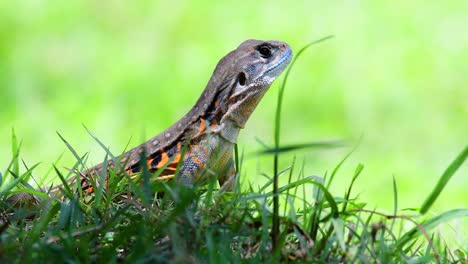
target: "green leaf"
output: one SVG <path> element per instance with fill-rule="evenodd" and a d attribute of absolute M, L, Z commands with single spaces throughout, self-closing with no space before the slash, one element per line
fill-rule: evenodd
<path fill-rule="evenodd" d="M 429 210 L 448 182 L 455 173 L 464 162 L 468 156 L 468 144 L 464 149 L 449 166 L 442 175 L 437 184 L 430 194 L 426 199 L 421 207 L 420 212 L 421 214 L 425 214 Z"/>
<path fill-rule="evenodd" d="M 57 132 L 57 134 L 60 138 L 66 145 L 67 147 L 74 156 L 76 159 L 76 160 L 80 161 L 80 162 L 84 167 L 84 165 L 81 158 L 75 150 L 63 136 L 57 131 L 56 134 Z"/>
<path fill-rule="evenodd" d="M 337 205 L 333 197 L 329 191 L 320 183 L 314 180 L 310 177 L 305 178 L 282 187 L 278 189 L 278 193 L 281 193 L 304 184 L 311 184 L 315 185 L 320 188 L 323 193 L 325 198 L 329 204 L 329 205 L 331 209 L 331 215 L 334 219 L 335 218 L 339 216 L 339 213 Z M 269 195 L 273 195 L 273 192 L 270 192 Z"/>
<path fill-rule="evenodd" d="M 12 170 L 15 174 L 16 175 L 20 175 L 19 170 L 19 157 L 18 159 L 20 149 L 20 145 L 18 145 L 18 143 L 14 128 L 12 128 L 12 154 L 15 158 L 13 163 Z"/>
<path fill-rule="evenodd" d="M 111 159 L 114 163 L 115 169 L 117 169 L 117 170 L 122 168 L 120 160 L 115 157 L 116 156 L 112 154 L 109 148 L 105 146 L 103 142 L 96 137 L 87 127 L 83 125 L 88 134 L 95 140 L 106 153 Z"/>
<path fill-rule="evenodd" d="M 33 166 L 27 171 L 23 174 L 19 176 L 13 181 L 8 184 L 9 185 L 3 186 L 2 187 L 0 193 L 0 197 L 6 194 L 7 194 L 15 187 L 26 178 L 30 176 L 32 172 L 39 164 L 39 163 Z M 13 176 L 17 176 L 15 175 L 13 174 Z"/>
<path fill-rule="evenodd" d="M 357 148 L 359 146 L 359 142 L 351 151 L 347 153 L 343 159 L 337 164 L 332 172 L 330 177 L 328 180 L 326 185 L 327 189 L 329 189 L 333 180 L 335 176 L 339 170 L 340 168 L 344 163 L 351 155 Z"/>
<path fill-rule="evenodd" d="M 456 218 L 464 217 L 468 217 L 468 209 L 456 209 L 449 211 L 445 212 L 437 216 L 425 221 L 419 226 L 413 228 L 402 236 L 396 243 L 397 249 L 401 249 L 404 245 L 421 234 L 421 230 L 419 228 L 423 228 L 425 233 L 442 223 L 450 221 Z"/>
<path fill-rule="evenodd" d="M 351 182 L 346 193 L 345 194 L 345 201 L 343 204 L 342 212 L 345 212 L 346 210 L 347 205 L 349 200 L 350 194 L 355 181 L 360 174 L 364 168 L 364 165 L 360 163 L 356 168 L 356 169 Z"/>
<path fill-rule="evenodd" d="M 26 188 L 20 188 L 22 189 L 17 189 L 13 191 L 9 192 L 9 194 L 13 194 L 11 195 L 22 193 L 27 193 L 32 194 L 36 196 L 40 197 L 44 199 L 48 199 L 49 197 L 46 193 L 32 189 Z"/>
<path fill-rule="evenodd" d="M 344 239 L 344 223 L 342 219 L 338 218 L 333 218 L 331 219 L 334 229 L 334 230 L 340 246 L 343 251 L 346 251 L 346 245 Z"/>
<path fill-rule="evenodd" d="M 393 211 L 393 215 L 397 215 L 398 209 L 398 194 L 396 180 L 394 176 L 393 177 L 393 206 L 394 210 Z M 395 222 L 396 218 L 393 218 L 392 221 L 391 225 L 390 230 L 394 230 L 393 229 Z"/>
<path fill-rule="evenodd" d="M 273 250 L 277 250 L 276 249 L 278 243 L 279 227 L 279 215 L 278 182 L 278 168 L 279 160 L 278 151 L 280 147 L 280 137 L 281 113 L 284 90 L 291 70 L 296 61 L 304 51 L 308 48 L 313 45 L 325 41 L 333 36 L 328 36 L 312 42 L 301 48 L 297 54 L 292 60 L 289 66 L 286 70 L 283 81 L 280 87 L 278 92 L 278 96 L 277 105 L 275 113 L 274 140 L 275 151 L 274 152 L 273 168 L 274 172 L 273 179 L 273 219 L 272 228 Z"/>
<path fill-rule="evenodd" d="M 331 141 L 329 142 L 316 142 L 297 144 L 289 145 L 285 146 L 281 146 L 277 148 L 270 148 L 256 152 L 257 155 L 280 154 L 285 153 L 297 150 L 311 148 L 318 148 L 322 149 L 329 148 L 333 148 L 342 147 L 343 143 L 339 141 Z"/>
<path fill-rule="evenodd" d="M 60 203 L 56 202 L 57 201 L 49 200 L 51 201 L 49 205 L 47 210 L 44 210 L 44 214 L 35 222 L 35 224 L 30 232 L 30 240 L 32 241 L 36 241 L 38 240 L 40 235 L 45 231 L 50 224 L 52 220 L 59 211 L 60 209 Z"/>

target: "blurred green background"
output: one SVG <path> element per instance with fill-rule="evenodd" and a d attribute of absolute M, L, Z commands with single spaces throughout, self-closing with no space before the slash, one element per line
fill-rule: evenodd
<path fill-rule="evenodd" d="M 117 154 L 124 149 L 129 140 L 132 147 L 168 127 L 190 109 L 204 88 L 218 60 L 244 40 L 249 38 L 282 40 L 288 42 L 296 52 L 307 43 L 330 34 L 336 37 L 308 50 L 293 69 L 285 94 L 282 130 L 282 144 L 341 139 L 347 141 L 348 147 L 330 150 L 296 152 L 297 164 L 305 163 L 305 175 L 323 175 L 331 170 L 363 136 L 358 148 L 336 179 L 332 191 L 342 195 L 358 163 L 364 163 L 365 169 L 354 190 L 373 206 L 386 210 L 392 210 L 392 175 L 398 183 L 400 208 L 420 206 L 444 169 L 468 142 L 468 1 L 277 1 L 87 1 L 27 0 L 0 2 L 0 166 L 3 171 L 11 158 L 11 128 L 15 128 L 19 137 L 23 140 L 22 157 L 29 165 L 42 162 L 35 174 L 39 178 L 66 148 L 55 132 L 60 132 L 81 155 L 89 151 L 92 164 L 103 160 L 103 152 L 83 128 L 83 123 Z M 249 154 L 261 148 L 254 137 L 272 143 L 274 117 L 278 88 L 278 81 L 269 91 L 249 121 L 239 140 L 240 148 Z M 448 185 L 435 206 L 435 211 L 468 206 L 468 166 L 464 165 Z M 244 178 L 259 184 L 265 181 L 258 172 L 271 173 L 271 157 L 251 157 L 244 161 Z M 71 167 L 75 160 L 67 151 L 59 166 Z M 283 155 L 282 168 L 291 163 L 292 155 Z"/>

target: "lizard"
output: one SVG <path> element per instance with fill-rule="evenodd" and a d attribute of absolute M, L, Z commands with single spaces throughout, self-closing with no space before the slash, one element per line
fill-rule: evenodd
<path fill-rule="evenodd" d="M 204 177 L 208 170 L 217 176 L 219 184 L 224 190 L 232 190 L 235 184 L 236 171 L 233 154 L 239 131 L 243 129 L 248 119 L 275 79 L 285 70 L 292 58 L 292 51 L 289 45 L 281 41 L 266 41 L 249 39 L 243 42 L 234 50 L 230 52 L 221 59 L 216 66 L 213 73 L 200 97 L 188 113 L 167 129 L 147 141 L 116 158 L 121 165 L 121 173 L 136 174 L 142 171 L 142 165 L 146 164 L 150 173 L 165 168 L 159 176 L 160 179 L 170 179 L 174 177 L 177 167 L 179 167 L 176 183 L 191 186 Z M 90 194 L 94 192 L 93 188 L 96 184 L 91 176 L 101 175 L 104 171 L 116 166 L 115 161 L 111 160 L 107 163 L 101 163 L 80 173 L 68 182 L 73 183 L 79 178 L 83 194 Z M 53 197 L 58 195 L 63 186 L 59 185 L 49 189 L 49 194 Z M 182 150 L 187 143 L 185 155 L 182 155 Z"/>

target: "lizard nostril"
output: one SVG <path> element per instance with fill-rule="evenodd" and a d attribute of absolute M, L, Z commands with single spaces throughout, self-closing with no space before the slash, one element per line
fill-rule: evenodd
<path fill-rule="evenodd" d="M 286 49 L 286 45 L 287 44 L 283 43 L 280 45 L 281 49 L 284 49 L 282 50 Z"/>

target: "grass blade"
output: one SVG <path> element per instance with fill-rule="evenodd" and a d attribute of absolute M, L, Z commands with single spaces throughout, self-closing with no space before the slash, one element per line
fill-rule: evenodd
<path fill-rule="evenodd" d="M 393 215 L 396 216 L 398 211 L 398 194 L 396 181 L 394 176 L 392 177 L 393 179 L 393 202 L 394 208 Z M 396 218 L 393 218 L 392 221 L 391 225 L 390 230 L 394 230 L 393 229 L 395 222 Z"/>
<path fill-rule="evenodd" d="M 120 160 L 115 157 L 115 155 L 113 155 L 109 148 L 98 138 L 84 125 L 83 126 L 87 132 L 100 146 L 106 153 L 111 159 L 110 160 L 115 163 L 113 164 L 117 170 L 118 170 L 122 169 Z"/>
<path fill-rule="evenodd" d="M 18 156 L 19 156 L 20 147 L 21 143 L 19 145 L 18 143 L 14 128 L 12 128 L 12 155 L 17 158 L 15 158 L 12 167 L 12 171 L 13 171 L 15 175 L 20 175 L 19 170 L 19 160 Z"/>
<path fill-rule="evenodd" d="M 351 155 L 357 148 L 359 145 L 360 140 L 353 149 L 347 153 L 345 157 L 337 164 L 332 172 L 330 177 L 328 181 L 327 180 L 326 188 L 329 189 L 333 180 L 335 176 L 339 170 L 340 168 L 344 163 Z"/>
<path fill-rule="evenodd" d="M 332 141 L 328 142 L 315 142 L 298 144 L 283 146 L 281 146 L 277 148 L 270 148 L 260 151 L 256 152 L 255 154 L 259 155 L 274 154 L 276 155 L 285 153 L 297 150 L 309 148 L 318 148 L 322 149 L 329 148 L 334 148 L 341 147 L 343 146 L 342 142 L 338 141 Z"/>
<path fill-rule="evenodd" d="M 39 197 L 43 199 L 47 199 L 50 198 L 46 193 L 32 189 L 28 188 L 19 188 L 21 189 L 16 189 L 12 191 L 9 192 L 9 194 L 13 194 L 11 195 L 22 193 L 28 193 Z"/>
<path fill-rule="evenodd" d="M 318 187 L 321 191 L 327 201 L 328 202 L 331 209 L 331 215 L 334 219 L 335 218 L 339 216 L 339 213 L 337 205 L 331 193 L 326 189 L 324 185 L 316 181 L 312 178 L 311 177 L 307 177 L 307 178 L 302 179 L 282 187 L 278 189 L 278 193 L 281 193 L 286 191 L 290 189 L 296 188 L 299 186 L 307 183 L 312 184 Z M 274 195 L 274 192 L 267 194 L 270 195 Z"/>
<path fill-rule="evenodd" d="M 13 128 L 12 131 L 12 155 L 13 157 L 10 162 L 2 178 L 2 183 L 8 182 L 8 177 L 10 173 L 11 169 L 16 175 L 20 175 L 19 172 L 19 155 L 21 147 L 21 143 L 18 144 L 14 130 Z"/>
<path fill-rule="evenodd" d="M 7 183 L 9 184 L 5 186 L 4 185 L 0 192 L 0 197 L 8 194 L 10 191 L 11 190 L 31 175 L 32 171 L 40 164 L 38 163 L 33 166 L 27 171 L 23 174 L 19 176 L 16 175 L 12 172 L 10 172 L 16 179 L 11 182 Z"/>
<path fill-rule="evenodd" d="M 308 48 L 313 45 L 325 41 L 333 36 L 328 36 L 312 42 L 308 44 L 301 49 L 299 51 L 292 61 L 285 73 L 285 76 L 281 85 L 279 89 L 278 95 L 277 106 L 275 114 L 274 142 L 275 149 L 279 149 L 280 145 L 280 129 L 281 113 L 283 96 L 288 77 L 293 66 L 296 61 L 304 51 Z M 274 158 L 274 168 L 273 194 L 274 192 L 273 201 L 273 223 L 272 227 L 273 247 L 273 251 L 275 251 L 279 241 L 279 209 L 278 186 L 278 168 L 279 158 L 278 153 L 275 153 Z"/>
<path fill-rule="evenodd" d="M 358 164 L 350 184 L 346 193 L 345 194 L 345 200 L 343 204 L 342 211 L 344 213 L 348 204 L 350 197 L 351 191 L 355 181 L 360 174 L 364 168 L 364 165 L 362 164 Z"/>
<path fill-rule="evenodd" d="M 60 138 L 62 140 L 73 155 L 78 162 L 79 160 L 80 165 L 83 166 L 84 169 L 85 165 L 82 159 L 75 150 L 63 136 L 58 132 L 56 132 L 57 134 Z"/>
<path fill-rule="evenodd" d="M 453 209 L 455 210 L 448 211 L 441 214 L 426 221 L 421 224 L 422 230 L 419 229 L 419 227 L 415 227 L 406 233 L 397 241 L 396 245 L 397 249 L 401 249 L 407 243 L 418 236 L 422 231 L 426 232 L 434 228 L 440 224 L 450 221 L 456 218 L 464 217 L 468 217 L 468 209 Z"/>
<path fill-rule="evenodd" d="M 464 162 L 468 156 L 468 144 L 459 155 L 455 159 L 444 172 L 439 180 L 437 184 L 430 194 L 426 199 L 421 207 L 420 212 L 421 214 L 425 214 L 429 210 L 448 182 L 455 173 Z"/>

